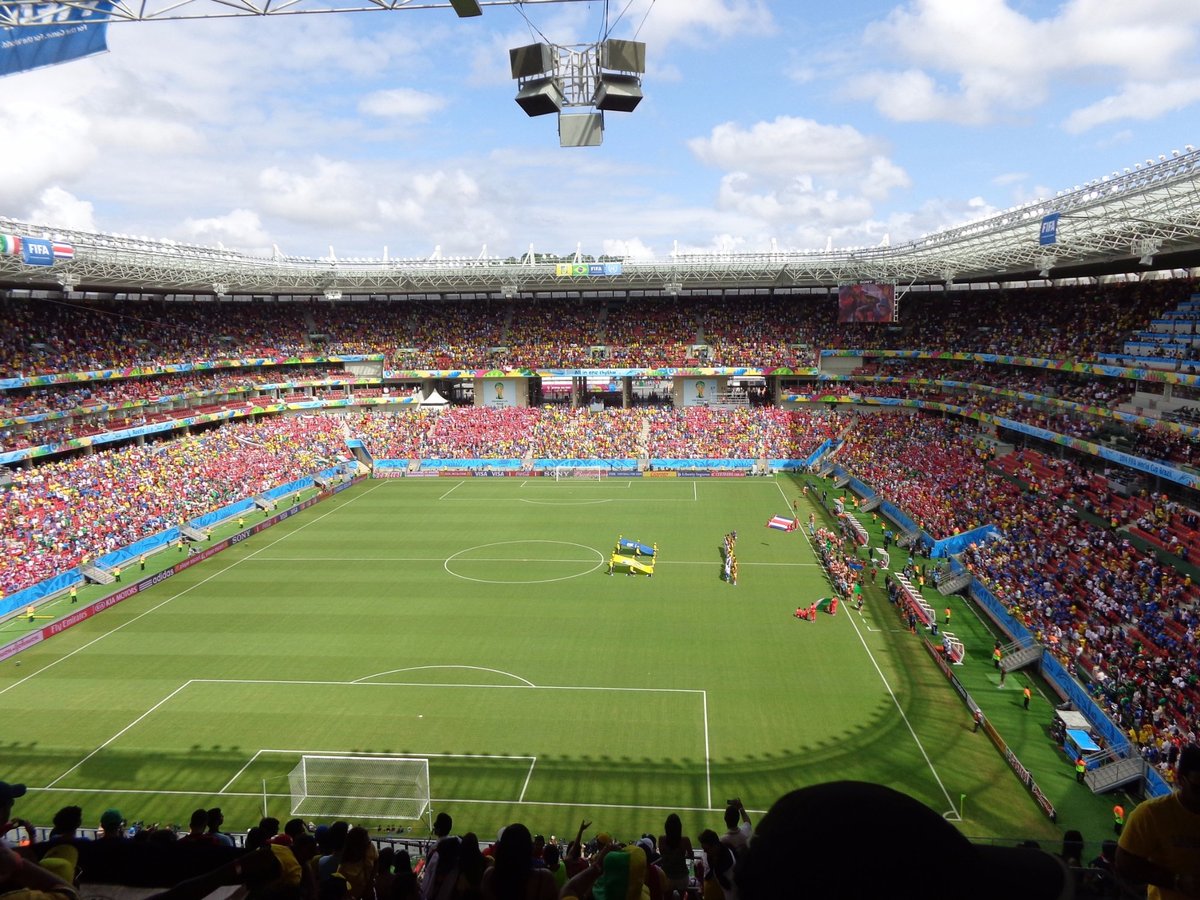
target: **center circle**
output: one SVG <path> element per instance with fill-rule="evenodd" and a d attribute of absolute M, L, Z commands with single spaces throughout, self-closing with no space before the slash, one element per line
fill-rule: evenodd
<path fill-rule="evenodd" d="M 444 563 L 444 569 L 452 576 L 473 582 L 489 584 L 532 584 L 556 582 L 589 575 L 604 566 L 606 561 L 604 555 L 594 548 L 573 542 L 542 540 L 518 540 L 488 543 L 465 548 L 448 557 Z M 463 569 L 484 573 L 490 570 L 492 577 L 480 577 L 464 574 Z M 546 574 L 567 569 L 569 574 L 536 578 L 529 575 Z"/>

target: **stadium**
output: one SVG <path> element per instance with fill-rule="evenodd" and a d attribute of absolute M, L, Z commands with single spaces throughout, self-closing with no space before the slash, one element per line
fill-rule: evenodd
<path fill-rule="evenodd" d="M 970 222 L 870 248 L 756 252 L 676 252 L 661 258 L 603 253 L 353 258 L 251 252 L 0 216 L 0 714 L 8 842 L 30 858 L 70 845 L 68 881 L 129 896 L 200 896 L 244 882 L 260 897 L 498 896 L 508 841 L 538 835 L 536 870 L 564 871 L 551 896 L 588 896 L 597 877 L 632 896 L 738 896 L 802 895 L 809 859 L 774 871 L 804 847 L 843 863 L 857 831 L 947 873 L 992 850 L 1011 896 L 1147 896 L 1189 896 L 1200 870 L 1116 879 L 1110 842 L 1138 806 L 1192 791 L 1200 682 L 1200 370 L 1200 151 L 1190 148 Z M 904 878 L 849 888 L 809 871 L 812 896 L 909 896 Z M 666 868 L 671 816 L 690 837 L 682 876 Z M 908 795 L 844 792 L 826 809 L 820 785 L 860 781 Z M 813 802 L 787 832 L 787 797 Z M 945 875 L 947 896 L 985 896 Z M 460 843 L 497 860 L 472 869 Z M 638 875 L 609 872 L 621 855 Z"/>

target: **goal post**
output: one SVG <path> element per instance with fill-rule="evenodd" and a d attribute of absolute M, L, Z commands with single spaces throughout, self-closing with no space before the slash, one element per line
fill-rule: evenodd
<path fill-rule="evenodd" d="M 557 466 L 553 469 L 555 481 L 568 480 L 587 480 L 596 481 L 608 477 L 608 469 L 601 466 Z"/>
<path fill-rule="evenodd" d="M 430 785 L 428 760 L 424 758 L 304 755 L 288 775 L 293 816 L 314 817 L 342 817 L 356 819 L 393 819 L 416 820 L 426 816 L 430 807 Z"/>

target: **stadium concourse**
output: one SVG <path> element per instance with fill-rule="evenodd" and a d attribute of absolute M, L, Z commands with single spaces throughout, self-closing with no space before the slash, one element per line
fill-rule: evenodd
<path fill-rule="evenodd" d="M 1188 481 L 1153 476 L 1155 472 L 1188 472 L 1198 431 L 1186 422 L 1198 391 L 1200 311 L 1188 306 L 1194 284 L 1167 280 L 1099 286 L 912 295 L 897 326 L 838 325 L 834 301 L 753 298 L 572 301 L 238 304 L 59 302 L 9 298 L 0 307 L 0 418 L 0 450 L 17 454 L 0 514 L 0 590 L 7 596 L 200 515 L 351 458 L 347 438 L 358 438 L 375 460 L 809 459 L 826 441 L 841 442 L 834 462 L 894 504 L 934 542 L 990 524 L 999 537 L 964 548 L 960 561 L 1070 670 L 1168 782 L 1181 747 L 1196 742 L 1200 696 L 1200 600 L 1193 565 L 1200 547 L 1200 500 Z M 772 392 L 735 408 L 613 404 L 594 409 L 564 403 L 498 409 L 456 405 L 441 413 L 364 402 L 408 395 L 416 371 L 597 367 L 597 346 L 610 367 L 729 366 L 789 370 Z M 368 379 L 328 359 L 338 354 L 378 354 L 384 376 Z M 149 423 L 168 426 L 135 439 L 68 444 Z M 264 415 L 263 398 L 315 407 Z M 222 360 L 221 369 L 180 373 L 165 366 Z M 1087 448 L 1116 444 L 1121 454 L 1100 456 Z"/>

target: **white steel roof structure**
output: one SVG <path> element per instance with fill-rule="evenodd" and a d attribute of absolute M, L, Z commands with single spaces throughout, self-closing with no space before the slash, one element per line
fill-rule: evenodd
<path fill-rule="evenodd" d="M 282 256 L 257 257 L 233 251 L 125 236 L 76 232 L 0 218 L 0 233 L 58 241 L 74 246 L 74 257 L 49 267 L 24 265 L 19 256 L 0 256 L 0 286 L 75 290 L 232 295 L 403 296 L 422 295 L 511 297 L 526 294 L 570 291 L 586 294 L 640 291 L 671 294 L 753 289 L 782 292 L 865 280 L 909 284 L 1028 281 L 1040 278 L 1083 277 L 1134 271 L 1152 263 L 1158 268 L 1200 267 L 1200 151 L 1189 148 L 1188 152 L 1092 181 L 1049 200 L 1015 208 L 987 219 L 892 246 L 804 252 L 682 255 L 659 260 L 623 260 L 620 275 L 591 278 L 560 277 L 553 264 L 526 258 L 428 259 L 337 259 Z M 1043 218 L 1058 212 L 1057 242 L 1044 246 L 1038 242 Z"/>
<path fill-rule="evenodd" d="M 481 11 L 489 7 L 542 5 L 556 3 L 584 3 L 593 0 L 480 0 L 476 3 L 471 0 L 343 0 L 131 0 L 112 0 L 109 9 L 91 0 L 56 0 L 52 4 L 41 0 L 0 0 L 0 27 L 31 27 L 57 24 L 64 9 L 80 10 L 88 23 L 116 23 L 337 13 L 453 9 L 461 15 L 477 15 L 481 13 L 460 11 L 477 6 Z"/>

